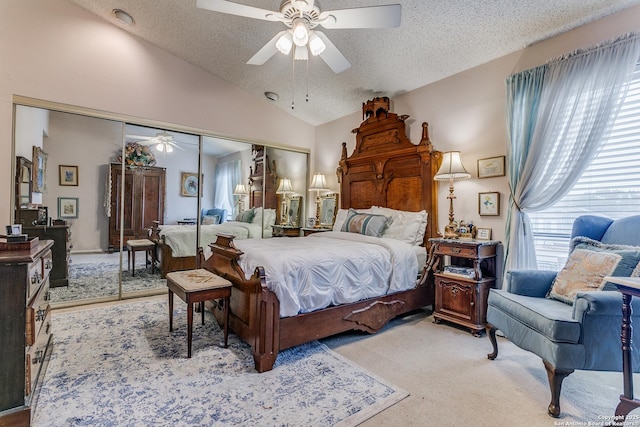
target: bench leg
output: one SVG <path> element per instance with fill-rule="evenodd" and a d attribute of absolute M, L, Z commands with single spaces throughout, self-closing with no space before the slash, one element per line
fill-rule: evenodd
<path fill-rule="evenodd" d="M 171 333 L 173 330 L 173 300 L 174 300 L 173 296 L 174 294 L 170 288 L 168 291 L 168 295 L 169 315 L 169 329 Z"/>
<path fill-rule="evenodd" d="M 224 300 L 224 319 L 225 317 L 224 324 L 224 348 L 228 348 L 228 333 L 229 313 L 230 298 L 225 296 Z"/>
<path fill-rule="evenodd" d="M 134 248 L 131 252 L 130 250 L 131 255 L 132 265 L 131 271 L 131 275 L 132 277 L 135 276 L 135 250 Z"/>
<path fill-rule="evenodd" d="M 187 330 L 188 338 L 188 358 L 191 358 L 192 342 L 192 337 L 193 315 L 193 303 L 189 301 L 187 304 L 187 310 L 188 332 Z"/>

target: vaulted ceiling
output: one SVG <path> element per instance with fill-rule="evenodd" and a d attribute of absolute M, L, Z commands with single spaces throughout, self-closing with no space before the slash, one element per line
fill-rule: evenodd
<path fill-rule="evenodd" d="M 318 125 L 358 111 L 363 100 L 376 96 L 396 96 L 521 49 L 527 46 L 632 6 L 640 4 L 640 0 L 391 0 L 319 0 L 315 2 L 322 11 L 399 3 L 402 8 L 401 24 L 398 28 L 378 29 L 326 29 L 322 30 L 352 65 L 337 75 L 319 57 L 311 57 L 309 61 L 296 61 L 294 69 L 291 57 L 278 53 L 262 65 L 247 65 L 247 61 L 280 31 L 285 29 L 285 24 L 214 12 L 197 8 L 195 0 L 68 0 L 137 36 L 260 98 L 268 91 L 278 94 L 277 106 L 312 125 Z M 236 3 L 276 11 L 280 8 L 280 0 L 235 0 Z M 113 9 L 123 9 L 135 19 L 134 25 L 124 25 L 113 16 Z"/>

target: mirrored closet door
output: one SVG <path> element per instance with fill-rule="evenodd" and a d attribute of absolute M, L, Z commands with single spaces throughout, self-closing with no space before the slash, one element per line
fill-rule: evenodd
<path fill-rule="evenodd" d="M 269 238 L 274 224 L 297 224 L 304 216 L 304 192 L 307 187 L 308 153 L 267 146 L 194 132 L 175 126 L 134 123 L 130 120 L 119 120 L 119 115 L 19 97 L 15 106 L 14 163 L 15 182 L 13 186 L 15 222 L 23 225 L 23 233 L 54 241 L 54 270 L 51 277 L 51 299 L 53 307 L 58 307 L 162 293 L 166 292 L 165 272 L 195 267 L 196 247 L 208 247 L 218 231 L 241 235 L 237 228 L 217 229 L 212 225 L 232 227 L 234 221 L 248 220 L 241 213 L 249 210 L 261 214 L 250 219 L 251 237 Z M 291 181 L 290 191 L 283 194 L 276 191 L 283 177 Z"/>

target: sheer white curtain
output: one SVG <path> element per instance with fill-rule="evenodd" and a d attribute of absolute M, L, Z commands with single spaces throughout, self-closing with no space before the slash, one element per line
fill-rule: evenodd
<path fill-rule="evenodd" d="M 236 185 L 240 183 L 241 177 L 241 160 L 235 160 L 218 164 L 215 170 L 215 186 L 214 207 L 226 209 L 227 215 L 233 215 L 234 209 L 236 202 L 233 193 Z"/>
<path fill-rule="evenodd" d="M 533 236 L 527 213 L 547 208 L 569 191 L 596 154 L 600 143 L 610 130 L 619 108 L 640 53 L 640 35 L 631 34 L 589 49 L 572 53 L 535 69 L 510 76 L 507 80 L 507 122 L 510 141 L 507 152 L 509 164 L 509 182 L 511 190 L 506 228 L 505 257 L 505 271 L 516 269 L 537 269 Z"/>

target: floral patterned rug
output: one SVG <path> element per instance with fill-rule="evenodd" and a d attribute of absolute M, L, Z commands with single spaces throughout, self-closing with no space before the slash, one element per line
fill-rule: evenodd
<path fill-rule="evenodd" d="M 37 427 L 54 426 L 217 426 L 237 425 L 248 426 L 351 426 L 360 423 L 406 397 L 407 393 L 357 366 L 318 342 L 311 342 L 280 353 L 273 370 L 259 375 L 254 368 L 250 347 L 230 332 L 228 349 L 222 348 L 223 333 L 211 314 L 207 311 L 205 324 L 201 325 L 199 312 L 194 317 L 193 351 L 191 360 L 186 358 L 186 305 L 176 297 L 174 308 L 174 332 L 168 331 L 168 305 L 165 298 L 139 302 L 126 302 L 111 306 L 52 314 L 54 348 L 41 388 L 32 425 Z"/>
<path fill-rule="evenodd" d="M 69 268 L 69 286 L 55 287 L 51 288 L 51 302 L 56 303 L 81 300 L 90 300 L 96 298 L 118 295 L 118 285 L 119 263 L 107 262 L 98 263 L 70 263 Z M 160 289 L 166 290 L 166 279 L 162 279 L 159 269 L 155 268 L 153 274 L 150 266 L 136 265 L 134 277 L 127 271 L 126 258 L 122 275 L 123 293 L 143 291 L 150 291 Z"/>

